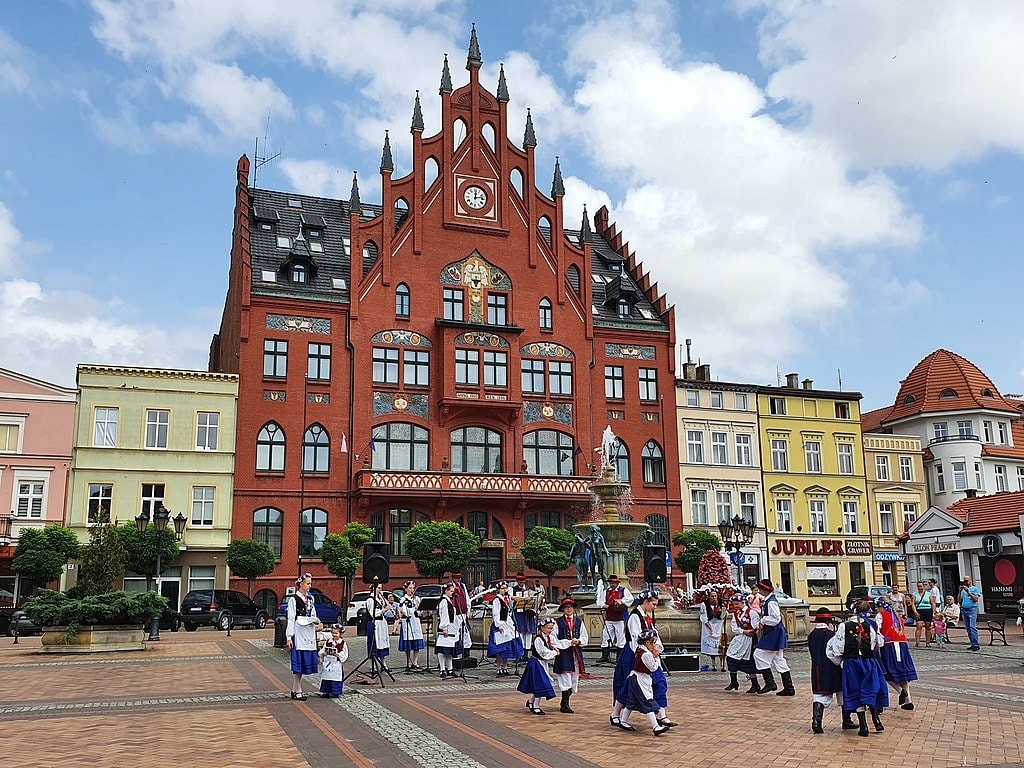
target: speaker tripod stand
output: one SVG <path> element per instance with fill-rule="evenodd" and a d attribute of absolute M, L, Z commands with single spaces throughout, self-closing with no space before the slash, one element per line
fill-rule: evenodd
<path fill-rule="evenodd" d="M 371 607 L 368 627 L 369 631 L 367 637 L 367 655 L 342 679 L 346 680 L 360 670 L 368 661 L 370 665 L 369 672 L 362 672 L 363 675 L 379 682 L 381 688 L 385 688 L 384 679 L 385 673 L 393 684 L 395 679 L 390 670 L 381 658 L 377 656 L 376 629 L 379 618 L 378 611 L 379 607 L 378 600 L 380 585 L 374 584 L 369 602 Z"/>

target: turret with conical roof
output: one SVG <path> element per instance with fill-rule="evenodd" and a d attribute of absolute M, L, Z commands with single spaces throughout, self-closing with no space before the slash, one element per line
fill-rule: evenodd
<path fill-rule="evenodd" d="M 559 158 L 556 155 L 555 162 L 554 173 L 552 185 L 551 197 L 555 198 L 564 196 L 565 190 L 560 169 Z"/>
<path fill-rule="evenodd" d="M 530 147 L 536 147 L 537 143 L 530 109 L 528 107 L 526 121 L 523 144 L 523 149 L 525 150 Z"/>
<path fill-rule="evenodd" d="M 479 69 L 482 65 L 482 59 L 474 23 L 472 27 L 466 66 L 467 70 L 472 69 Z"/>
<path fill-rule="evenodd" d="M 444 59 L 441 80 L 439 90 L 439 94 L 452 93 L 453 89 L 447 54 L 444 54 Z"/>
<path fill-rule="evenodd" d="M 410 132 L 414 133 L 417 132 L 423 133 L 424 129 L 424 122 L 419 93 L 417 89 L 414 103 L 414 107 Z"/>
<path fill-rule="evenodd" d="M 592 243 L 593 237 L 586 205 L 584 205 L 581 225 L 580 238 L 580 244 L 582 248 L 584 243 Z"/>
<path fill-rule="evenodd" d="M 504 69 L 502 63 L 499 70 L 499 76 L 497 88 L 496 97 L 499 102 L 508 102 L 510 99 L 505 77 Z"/>
<path fill-rule="evenodd" d="M 350 193 L 349 204 L 351 213 L 358 215 L 361 213 L 361 205 L 358 182 L 357 172 L 353 172 L 353 180 Z"/>
<path fill-rule="evenodd" d="M 385 137 L 380 168 L 380 173 L 392 173 L 394 170 L 394 165 L 389 137 L 389 133 L 386 129 L 385 133 Z"/>

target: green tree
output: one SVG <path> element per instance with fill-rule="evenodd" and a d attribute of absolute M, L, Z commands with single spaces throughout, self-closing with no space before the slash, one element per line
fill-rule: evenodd
<path fill-rule="evenodd" d="M 234 575 L 247 580 L 248 586 L 248 596 L 252 596 L 253 580 L 272 573 L 276 567 L 275 556 L 269 545 L 263 542 L 252 539 L 235 539 L 230 542 L 226 551 L 226 561 L 230 570 Z"/>
<path fill-rule="evenodd" d="M 692 574 L 695 576 L 702 556 L 709 550 L 720 551 L 722 546 L 720 538 L 716 535 L 704 529 L 694 528 L 688 530 L 674 532 L 672 536 L 672 545 L 683 548 L 675 557 L 674 562 L 681 571 Z"/>
<path fill-rule="evenodd" d="M 79 543 L 75 534 L 69 529 L 58 524 L 39 529 L 21 528 L 12 564 L 13 571 L 35 587 L 59 580 L 69 559 L 77 558 L 79 554 Z"/>
<path fill-rule="evenodd" d="M 79 596 L 97 595 L 117 590 L 122 586 L 128 554 L 120 534 L 116 527 L 107 522 L 91 526 L 89 530 L 90 543 L 81 548 L 79 571 L 75 591 Z"/>
<path fill-rule="evenodd" d="M 415 561 L 419 575 L 440 580 L 446 572 L 462 571 L 479 550 L 479 541 L 474 533 L 454 522 L 439 521 L 437 522 L 418 523 L 411 528 L 406 536 L 406 548 L 408 556 Z"/>
<path fill-rule="evenodd" d="M 117 530 L 128 553 L 125 565 L 127 571 L 147 577 L 147 589 L 151 588 L 153 579 L 157 566 L 157 553 L 159 545 L 161 551 L 160 564 L 161 574 L 171 568 L 179 553 L 179 548 L 174 535 L 174 529 L 170 527 L 159 535 L 151 522 L 144 533 L 140 533 L 134 522 L 120 526 Z"/>
<path fill-rule="evenodd" d="M 346 525 L 341 534 L 330 534 L 324 538 L 319 555 L 330 573 L 343 579 L 345 593 L 343 598 L 347 600 L 352 591 L 352 580 L 362 561 L 361 547 L 367 542 L 373 540 L 375 533 L 373 528 L 357 522 L 351 522 Z"/>
<path fill-rule="evenodd" d="M 570 563 L 568 553 L 574 542 L 574 535 L 569 530 L 540 526 L 536 526 L 529 533 L 520 550 L 527 567 L 541 572 L 548 576 L 548 593 L 550 594 L 554 574 L 569 567 Z"/>

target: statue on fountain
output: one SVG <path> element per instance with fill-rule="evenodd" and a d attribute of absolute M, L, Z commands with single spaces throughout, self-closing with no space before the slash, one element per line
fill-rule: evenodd
<path fill-rule="evenodd" d="M 596 586 L 597 578 L 605 579 L 606 573 L 605 565 L 610 554 L 603 535 L 598 525 L 592 524 L 589 529 L 587 541 L 591 556 L 590 561 L 591 570 L 593 577 L 593 582 Z"/>
<path fill-rule="evenodd" d="M 579 532 L 575 532 L 575 540 L 568 554 L 569 558 L 574 562 L 576 568 L 577 578 L 577 584 L 579 588 L 588 588 L 591 586 L 590 579 L 591 563 L 590 550 L 588 539 L 583 537 Z"/>

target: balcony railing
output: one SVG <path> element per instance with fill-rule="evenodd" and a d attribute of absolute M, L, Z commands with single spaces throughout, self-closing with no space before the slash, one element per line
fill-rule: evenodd
<path fill-rule="evenodd" d="M 377 492 L 419 492 L 424 494 L 451 495 L 482 493 L 504 496 L 532 495 L 589 497 L 591 485 L 595 482 L 595 478 L 587 476 L 557 476 L 518 474 L 470 474 L 466 473 L 375 470 L 368 470 L 359 472 L 356 488 L 358 492 L 370 494 Z"/>
<path fill-rule="evenodd" d="M 958 433 L 932 438 L 928 444 L 929 446 L 941 443 L 963 441 L 972 441 L 981 442 L 981 437 L 973 434 L 962 434 Z"/>

